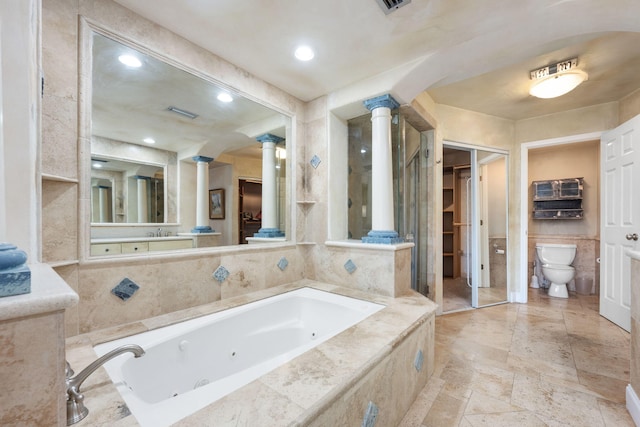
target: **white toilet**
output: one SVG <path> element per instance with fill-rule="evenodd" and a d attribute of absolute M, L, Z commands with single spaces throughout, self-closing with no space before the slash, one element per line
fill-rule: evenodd
<path fill-rule="evenodd" d="M 574 260 L 576 252 L 576 245 L 568 244 L 552 244 L 546 243 L 544 244 L 536 244 L 536 249 L 539 260 L 542 262 L 542 272 L 545 278 L 551 283 L 548 292 L 549 296 L 564 298 L 568 298 L 568 294 L 567 283 L 571 281 L 575 276 L 575 269 L 570 265 Z"/>

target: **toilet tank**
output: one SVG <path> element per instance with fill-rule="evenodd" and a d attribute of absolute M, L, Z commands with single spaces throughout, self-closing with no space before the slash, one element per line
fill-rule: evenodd
<path fill-rule="evenodd" d="M 548 264 L 569 265 L 574 261 L 577 246 L 573 244 L 557 244 L 545 243 L 543 244 L 536 244 L 536 250 L 539 258 L 543 264 Z"/>

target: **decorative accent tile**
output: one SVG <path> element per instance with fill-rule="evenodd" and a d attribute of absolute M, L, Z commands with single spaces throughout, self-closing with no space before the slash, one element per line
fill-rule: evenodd
<path fill-rule="evenodd" d="M 122 300 L 122 301 L 126 301 L 131 298 L 140 287 L 135 283 L 128 278 L 124 278 L 120 283 L 111 290 L 111 293 Z"/>
<path fill-rule="evenodd" d="M 226 279 L 230 274 L 228 270 L 224 267 L 220 266 L 214 271 L 213 276 L 217 281 L 222 282 L 226 280 Z"/>
<path fill-rule="evenodd" d="M 321 159 L 316 155 L 314 155 L 310 161 L 310 163 L 314 168 L 315 169 L 318 167 L 321 162 Z"/>
<path fill-rule="evenodd" d="M 377 405 L 370 401 L 369 401 L 362 424 L 361 423 L 362 427 L 374 427 L 376 422 L 377 417 L 379 412 Z"/>
<path fill-rule="evenodd" d="M 287 268 L 288 264 L 288 260 L 284 257 L 282 257 L 279 261 L 277 265 L 280 269 L 282 271 L 283 271 Z"/>
<path fill-rule="evenodd" d="M 421 371 L 423 364 L 424 360 L 424 356 L 422 350 L 418 350 L 418 352 L 416 355 L 414 362 L 414 366 L 418 372 Z"/>
<path fill-rule="evenodd" d="M 350 259 L 344 264 L 344 268 L 351 274 L 357 269 L 357 267 L 354 262 Z"/>

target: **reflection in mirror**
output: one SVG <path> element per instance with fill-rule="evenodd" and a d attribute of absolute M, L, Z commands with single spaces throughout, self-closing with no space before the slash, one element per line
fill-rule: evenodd
<path fill-rule="evenodd" d="M 147 230 L 138 231 L 141 224 L 166 224 L 163 229 L 178 233 L 187 233 L 202 226 L 209 226 L 221 234 L 220 244 L 235 244 L 239 240 L 241 212 L 238 207 L 240 179 L 263 180 L 262 145 L 257 139 L 266 134 L 282 139 L 276 147 L 278 153 L 276 163 L 277 225 L 284 231 L 286 192 L 286 142 L 288 118 L 282 114 L 131 47 L 94 32 L 92 36 L 91 139 L 91 207 L 92 237 L 130 237 L 134 232 L 144 236 Z M 208 189 L 225 188 L 227 212 L 223 219 L 209 219 L 209 215 L 197 215 L 200 192 L 207 201 Z M 201 186 L 195 159 L 209 159 L 207 170 L 208 181 Z M 196 224 L 203 216 L 209 224 Z"/>
<path fill-rule="evenodd" d="M 92 222 L 97 223 L 164 223 L 164 192 L 164 167 L 96 156 L 92 156 L 91 190 Z"/>

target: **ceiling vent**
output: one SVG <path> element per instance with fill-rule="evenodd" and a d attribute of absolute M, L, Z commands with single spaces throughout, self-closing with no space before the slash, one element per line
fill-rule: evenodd
<path fill-rule="evenodd" d="M 193 119 L 197 118 L 199 115 L 188 111 L 183 109 L 178 108 L 173 106 L 171 106 L 166 109 L 177 114 Z"/>
<path fill-rule="evenodd" d="M 412 0 L 375 0 L 383 10 L 385 14 L 389 14 L 394 11 L 403 6 L 410 3 Z"/>

